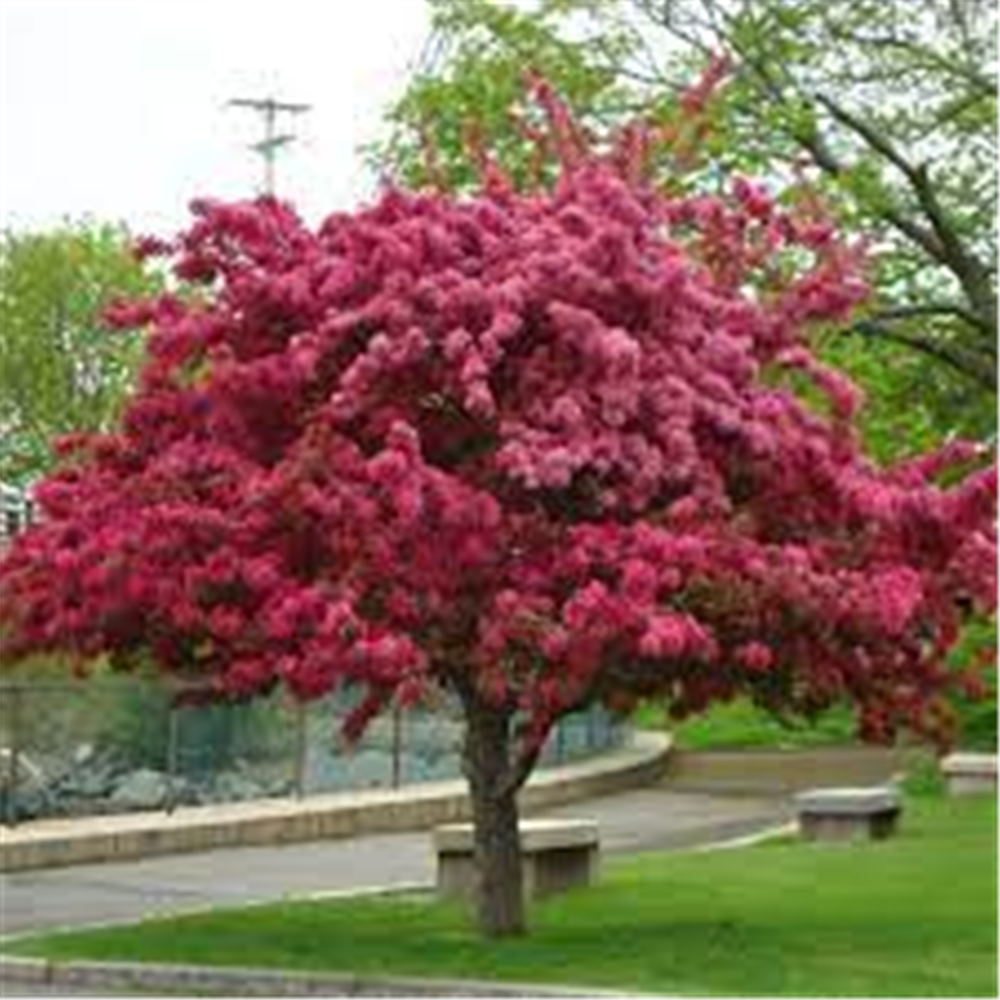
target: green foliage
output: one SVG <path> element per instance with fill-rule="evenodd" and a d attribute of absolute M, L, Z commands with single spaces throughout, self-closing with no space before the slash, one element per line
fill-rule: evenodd
<path fill-rule="evenodd" d="M 57 959 L 76 958 L 340 971 L 371 975 L 413 975 L 579 984 L 662 995 L 793 996 L 996 996 L 996 801 L 992 797 L 951 800 L 923 796 L 907 801 L 900 837 L 881 843 L 833 846 L 783 842 L 730 851 L 647 854 L 608 863 L 598 886 L 551 899 L 534 910 L 532 936 L 483 944 L 458 909 L 416 897 L 290 902 L 147 921 L 141 924 L 10 941 L 8 951 Z"/>
<path fill-rule="evenodd" d="M 963 749 L 997 752 L 997 670 L 995 659 L 992 666 L 982 673 L 986 695 L 980 699 L 960 696 L 955 699 L 959 727 L 958 742 Z M 952 657 L 955 668 L 966 668 L 970 666 L 974 658 L 985 650 L 997 650 L 996 620 L 976 622 L 968 628 Z"/>
<path fill-rule="evenodd" d="M 617 84 L 614 64 L 619 47 L 615 39 L 608 38 L 597 53 L 559 36 L 556 12 L 525 10 L 485 0 L 429 0 L 436 39 L 435 64 L 418 68 L 404 96 L 388 114 L 391 135 L 368 152 L 378 165 L 390 164 L 394 173 L 409 186 L 423 186 L 437 179 L 450 189 L 463 190 L 478 185 L 475 144 L 480 138 L 490 155 L 519 181 L 526 184 L 535 148 L 515 123 L 511 111 L 522 104 L 526 73 L 535 72 L 549 80 L 584 123 L 592 124 L 622 115 L 624 94 Z M 437 177 L 431 178 L 429 157 Z M 428 157 L 427 141 L 434 149 Z"/>
<path fill-rule="evenodd" d="M 132 379 L 142 345 L 133 337 L 109 333 L 100 320 L 102 312 L 112 300 L 152 292 L 161 283 L 132 256 L 129 234 L 117 226 L 89 224 L 67 225 L 49 232 L 21 233 L 5 232 L 0 239 L 0 350 L 3 356 L 3 390 L 0 402 L 0 477 L 5 484 L 30 484 L 52 465 L 52 438 L 71 432 L 106 429 L 113 421 Z"/>
<path fill-rule="evenodd" d="M 288 753 L 289 720 L 279 699 L 262 699 L 256 702 L 226 703 L 180 707 L 175 711 L 176 766 L 180 773 L 191 778 L 206 778 L 244 761 L 266 759 L 268 755 Z M 168 768 L 171 693 L 156 677 L 143 679 L 117 678 L 107 684 L 111 696 L 105 698 L 106 712 L 100 720 L 95 720 L 94 733 L 102 746 L 113 748 L 131 767 Z M 77 695 L 85 700 L 101 682 L 97 681 Z"/>
<path fill-rule="evenodd" d="M 904 791 L 908 797 L 917 798 L 944 798 L 947 794 L 945 781 L 937 757 L 929 757 L 919 761 L 909 770 L 903 783 Z"/>
<path fill-rule="evenodd" d="M 931 363 L 913 351 L 887 341 L 873 340 L 864 343 L 833 331 L 822 340 L 819 354 L 826 363 L 845 372 L 865 390 L 865 404 L 860 415 L 860 428 L 869 454 L 884 463 L 933 450 L 944 440 L 955 435 L 980 440 L 991 439 L 996 418 L 994 398 L 986 393 L 970 393 L 968 382 L 942 366 Z"/>
<path fill-rule="evenodd" d="M 854 740 L 854 721 L 848 711 L 831 711 L 811 724 L 784 725 L 769 713 L 747 701 L 742 700 L 716 706 L 702 715 L 674 724 L 667 721 L 663 709 L 654 705 L 643 706 L 636 716 L 636 723 L 644 728 L 659 729 L 666 727 L 672 731 L 678 748 L 696 750 L 760 748 L 788 749 L 845 744 Z"/>
<path fill-rule="evenodd" d="M 79 746 L 87 744 L 109 751 L 130 768 L 167 769 L 172 690 L 145 667 L 135 676 L 116 675 L 102 659 L 91 664 L 87 680 L 74 676 L 69 660 L 54 656 L 36 656 L 1 674 L 4 688 L 0 709 L 0 744 L 11 745 L 14 740 L 14 698 L 18 698 L 16 737 L 21 748 L 31 756 L 41 756 L 55 764 L 66 765 Z M 292 733 L 287 703 L 277 697 L 251 702 L 182 706 L 175 715 L 176 763 L 179 772 L 189 777 L 209 777 L 240 762 L 290 761 Z"/>
<path fill-rule="evenodd" d="M 113 749 L 130 767 L 139 768 L 165 769 L 167 765 L 169 694 L 163 687 L 153 684 L 122 682 L 109 687 L 107 695 L 103 698 L 104 712 L 95 728 L 100 744 Z M 82 700 L 93 696 L 101 681 L 93 681 L 76 696 Z"/>

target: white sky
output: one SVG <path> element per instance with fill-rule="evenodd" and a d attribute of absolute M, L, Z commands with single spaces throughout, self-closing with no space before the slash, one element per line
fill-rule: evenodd
<path fill-rule="evenodd" d="M 70 216 L 125 221 L 135 232 L 169 235 L 185 222 L 187 201 L 200 194 L 231 199 L 253 193 L 260 179 L 260 162 L 245 146 L 259 137 L 260 124 L 253 113 L 224 108 L 228 98 L 268 96 L 313 104 L 313 110 L 292 123 L 302 138 L 278 163 L 278 189 L 312 219 L 355 202 L 373 189 L 357 147 L 379 135 L 382 110 L 401 89 L 426 36 L 428 17 L 423 0 L 0 0 L 0 225 L 43 228 Z"/>

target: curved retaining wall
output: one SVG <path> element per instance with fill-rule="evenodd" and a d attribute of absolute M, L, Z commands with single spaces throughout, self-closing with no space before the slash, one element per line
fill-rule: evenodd
<path fill-rule="evenodd" d="M 442 781 L 401 788 L 315 796 L 300 800 L 265 800 L 218 806 L 182 808 L 169 815 L 160 812 L 66 820 L 43 820 L 0 831 L 0 868 L 3 872 L 132 859 L 149 856 L 243 846 L 257 846 L 420 829 L 470 818 L 469 801 L 464 781 Z M 537 772 L 520 794 L 522 809 L 530 811 L 648 784 L 661 778 L 666 768 L 672 740 L 667 734 L 636 732 L 631 743 L 602 756 Z"/>
<path fill-rule="evenodd" d="M 665 779 L 673 790 L 723 794 L 780 795 L 817 787 L 881 784 L 898 777 L 929 756 L 927 748 L 901 747 L 837 746 L 781 750 L 751 748 L 738 750 L 674 750 L 667 765 Z"/>

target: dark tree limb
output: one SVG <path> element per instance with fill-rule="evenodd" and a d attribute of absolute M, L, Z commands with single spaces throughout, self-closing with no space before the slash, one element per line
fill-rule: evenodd
<path fill-rule="evenodd" d="M 974 357 L 939 338 L 932 338 L 896 328 L 891 321 L 872 317 L 859 320 L 844 329 L 844 334 L 875 338 L 904 346 L 941 362 L 956 372 L 970 379 L 984 389 L 995 393 L 997 386 L 995 366 L 984 358 Z"/>
<path fill-rule="evenodd" d="M 915 164 L 906 158 L 881 129 L 849 111 L 827 95 L 817 95 L 816 100 L 837 121 L 863 140 L 867 146 L 895 167 L 907 181 L 933 232 L 934 239 L 921 241 L 926 250 L 955 275 L 973 309 L 974 325 L 995 338 L 997 329 L 997 307 L 988 269 L 967 246 L 960 236 L 939 199 L 927 164 Z"/>

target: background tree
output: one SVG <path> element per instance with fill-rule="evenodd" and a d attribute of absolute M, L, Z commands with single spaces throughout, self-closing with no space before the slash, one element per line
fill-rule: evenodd
<path fill-rule="evenodd" d="M 421 144 L 431 141 L 439 180 L 458 189 L 470 181 L 470 121 L 516 178 L 524 174 L 533 146 L 508 111 L 526 66 L 536 69 L 555 84 L 584 124 L 617 125 L 640 112 L 654 121 L 672 121 L 683 85 L 713 51 L 732 56 L 731 74 L 699 134 L 700 169 L 688 169 L 688 182 L 709 190 L 734 169 L 761 176 L 780 189 L 804 171 L 835 207 L 842 224 L 867 236 L 876 250 L 875 293 L 864 311 L 823 339 L 823 354 L 854 373 L 874 397 L 865 421 L 871 443 L 882 454 L 919 449 L 958 430 L 982 438 L 994 436 L 997 339 L 994 232 L 996 177 L 996 6 L 975 0 L 866 0 L 834 4 L 815 0 L 545 0 L 529 8 L 488 0 L 431 0 L 434 33 L 425 57 L 390 116 L 390 139 L 374 153 L 376 160 L 411 183 L 427 176 Z M 673 164 L 666 181 L 677 183 Z"/>
<path fill-rule="evenodd" d="M 127 335 L 111 336 L 101 318 L 103 310 L 117 297 L 132 297 L 153 291 L 159 283 L 135 258 L 127 232 L 115 225 L 80 223 L 45 232 L 23 233 L 5 232 L 0 239 L 0 352 L 3 358 L 3 390 L 0 396 L 0 478 L 5 484 L 28 485 L 53 465 L 52 439 L 69 432 L 109 429 L 131 384 L 141 350 L 139 338 Z"/>
<path fill-rule="evenodd" d="M 739 178 L 715 196 L 665 197 L 647 182 L 652 136 L 628 129 L 601 159 L 546 84 L 536 88 L 561 172 L 552 189 L 519 194 L 483 152 L 484 191 L 472 198 L 390 191 L 368 210 L 331 216 L 315 232 L 277 201 L 196 205 L 198 219 L 174 246 L 176 277 L 206 285 L 201 300 L 165 296 L 118 309 L 115 322 L 152 329 L 141 381 L 117 431 L 74 442 L 62 466 L 36 491 L 44 519 L 16 540 L 3 564 L 4 652 L 12 657 L 64 649 L 85 662 L 103 654 L 122 670 L 147 661 L 189 683 L 188 698 L 241 700 L 284 685 L 303 700 L 351 686 L 365 695 L 346 725 L 351 736 L 388 705 L 448 694 L 462 707 L 478 876 L 477 913 L 487 935 L 524 931 L 517 797 L 557 719 L 597 701 L 624 713 L 640 698 L 659 700 L 678 718 L 741 696 L 782 717 L 810 718 L 839 703 L 855 708 L 862 737 L 885 741 L 902 729 L 947 742 L 952 726 L 945 694 L 962 681 L 945 663 L 965 618 L 995 601 L 994 473 L 977 447 L 964 445 L 882 469 L 865 458 L 855 433 L 856 390 L 808 351 L 810 327 L 845 319 L 865 293 L 857 248 L 840 241 L 816 201 L 780 208 L 760 186 Z M 711 89 L 712 74 L 693 89 L 688 108 Z"/>

